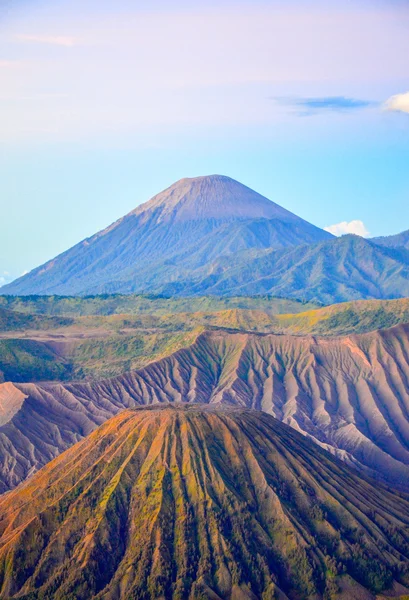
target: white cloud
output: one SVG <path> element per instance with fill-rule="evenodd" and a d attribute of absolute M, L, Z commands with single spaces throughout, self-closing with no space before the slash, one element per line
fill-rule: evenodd
<path fill-rule="evenodd" d="M 0 287 L 7 284 L 11 282 L 14 278 L 10 272 L 6 270 L 0 272 Z"/>
<path fill-rule="evenodd" d="M 16 36 L 20 41 L 26 42 L 30 42 L 48 44 L 69 47 L 74 46 L 76 41 L 75 38 L 67 36 L 60 36 L 38 35 L 32 35 L 20 34 Z"/>
<path fill-rule="evenodd" d="M 386 110 L 393 111 L 409 113 L 409 92 L 398 94 L 391 97 L 386 101 L 385 106 Z"/>
<path fill-rule="evenodd" d="M 353 234 L 358 235 L 364 237 L 368 237 L 370 233 L 369 232 L 364 224 L 361 220 L 353 220 L 349 222 L 345 221 L 332 225 L 323 228 L 334 235 L 339 236 L 347 234 Z"/>

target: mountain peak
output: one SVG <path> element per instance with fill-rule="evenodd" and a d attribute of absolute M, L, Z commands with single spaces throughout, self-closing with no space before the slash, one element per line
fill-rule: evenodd
<path fill-rule="evenodd" d="M 162 292 L 163 285 L 187 275 L 221 257 L 252 249 L 278 248 L 313 243 L 332 238 L 331 234 L 318 228 L 232 178 L 221 175 L 210 175 L 179 180 L 111 225 L 24 276 L 1 289 L 8 294 L 88 294 L 103 293 Z"/>
<path fill-rule="evenodd" d="M 237 181 L 227 176 L 218 174 L 213 174 L 209 175 L 193 177 L 189 177 L 181 178 L 180 180 L 176 181 L 174 185 L 176 185 L 182 182 L 191 182 L 193 183 L 205 181 L 209 183 L 215 182 L 215 183 L 223 181 L 236 182 L 237 184 Z"/>
<path fill-rule="evenodd" d="M 256 218 L 279 219 L 285 221 L 299 220 L 295 215 L 253 190 L 228 176 L 215 174 L 211 175 L 180 179 L 145 203 L 137 207 L 131 214 L 138 215 L 145 213 L 158 212 L 158 221 L 170 220 L 174 222 L 187 221 L 194 221 L 202 219 L 210 219 L 223 220 Z"/>

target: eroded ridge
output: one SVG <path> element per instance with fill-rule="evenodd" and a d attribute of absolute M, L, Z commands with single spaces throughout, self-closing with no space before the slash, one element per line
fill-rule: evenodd
<path fill-rule="evenodd" d="M 409 560 L 409 496 L 396 494 L 362 477 L 303 436 L 268 415 L 252 410 L 174 404 L 124 411 L 42 469 L 39 473 L 0 500 L 0 597 L 31 599 L 157 599 L 235 599 L 352 597 L 350 589 L 369 600 L 378 591 L 407 583 Z"/>
<path fill-rule="evenodd" d="M 108 419 L 125 408 L 168 402 L 187 402 L 234 405 L 263 410 L 308 436 L 342 459 L 371 475 L 400 488 L 408 487 L 409 475 L 409 325 L 401 325 L 388 330 L 339 338 L 297 337 L 287 335 L 232 333 L 223 331 L 207 332 L 199 335 L 192 345 L 136 371 L 98 382 L 61 384 L 17 384 L 17 388 L 27 397 L 20 409 L 0 430 L 0 472 L 1 492 L 11 488 Z"/>

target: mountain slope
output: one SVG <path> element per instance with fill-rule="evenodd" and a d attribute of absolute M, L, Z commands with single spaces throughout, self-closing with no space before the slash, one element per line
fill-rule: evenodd
<path fill-rule="evenodd" d="M 283 247 L 304 243 L 310 243 L 332 238 L 331 234 L 314 226 L 232 179 L 218 175 L 188 179 L 183 179 L 102 231 L 78 244 L 61 255 L 10 284 L 3 287 L 2 292 L 9 294 L 54 294 L 127 293 L 150 290 L 181 277 L 221 256 L 251 248 Z"/>
<path fill-rule="evenodd" d="M 387 236 L 372 238 L 372 241 L 377 244 L 389 247 L 403 247 L 409 250 L 409 229 L 398 234 Z"/>
<path fill-rule="evenodd" d="M 409 250 L 382 247 L 360 237 L 352 235 L 347 235 L 340 238 L 312 245 L 279 250 L 267 250 L 256 253 L 245 252 L 232 258 L 227 256 L 216 261 L 209 266 L 198 270 L 189 278 L 181 278 L 173 283 L 163 286 L 160 290 L 164 294 L 196 295 L 205 293 L 219 295 L 232 295 L 269 294 L 287 297 L 294 297 L 326 303 L 330 303 L 361 299 L 378 298 L 395 298 L 409 295 Z"/>
<path fill-rule="evenodd" d="M 0 598 L 43 599 L 165 599 L 252 600 L 274 598 L 285 600 L 336 598 L 369 600 L 376 593 L 391 587 L 394 579 L 406 584 L 409 578 L 409 496 L 397 495 L 358 476 L 320 448 L 266 414 L 242 410 L 207 410 L 199 406 L 177 406 L 123 412 L 47 466 L 23 486 L 0 499 Z"/>
<path fill-rule="evenodd" d="M 296 337 L 287 335 L 236 333 L 218 331 L 202 333 L 193 344 L 143 368 L 114 378 L 98 382 L 19 384 L 3 392 L 3 406 L 13 405 L 16 392 L 26 397 L 16 411 L 9 411 L 0 428 L 0 492 L 10 489 L 115 414 L 128 407 L 170 402 L 186 402 L 243 406 L 262 410 L 298 430 L 358 469 L 395 486 L 409 488 L 409 324 L 383 331 L 337 338 Z"/>

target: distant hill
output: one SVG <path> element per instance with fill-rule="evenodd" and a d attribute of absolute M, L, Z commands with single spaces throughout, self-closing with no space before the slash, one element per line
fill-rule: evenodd
<path fill-rule="evenodd" d="M 50 329 L 67 326 L 73 323 L 72 319 L 64 317 L 54 317 L 43 315 L 6 309 L 1 306 L 1 299 L 0 301 L 0 332 L 9 331 L 13 330 L 13 331 L 33 329 Z"/>
<path fill-rule="evenodd" d="M 224 256 L 250 249 L 280 248 L 332 239 L 332 234 L 318 228 L 236 181 L 227 177 L 215 175 L 181 180 L 102 231 L 78 244 L 30 273 L 1 288 L 2 293 L 21 295 L 38 294 L 82 295 L 86 294 L 143 292 L 155 290 L 167 283 L 188 277 L 191 272 Z"/>
<path fill-rule="evenodd" d="M 409 295 L 409 251 L 404 248 L 391 248 L 383 247 L 358 236 L 347 235 L 332 240 L 306 246 L 298 246 L 281 250 L 269 249 L 262 251 L 247 251 L 232 257 L 226 256 L 215 261 L 209 266 L 205 266 L 189 276 L 163 286 L 160 291 L 166 294 L 184 295 L 189 294 L 199 295 L 204 293 L 220 295 L 233 295 L 270 294 L 280 296 L 291 297 L 331 304 L 331 303 L 362 299 L 398 298 Z"/>
<path fill-rule="evenodd" d="M 409 297 L 393 300 L 365 300 L 335 304 L 331 306 L 309 310 L 295 314 L 282 314 L 274 316 L 277 331 L 282 331 L 289 334 L 303 335 L 308 334 L 332 336 L 356 333 L 364 333 L 381 329 L 385 329 L 403 323 L 409 323 Z"/>
<path fill-rule="evenodd" d="M 375 594 L 393 588 L 402 595 L 409 590 L 402 585 L 409 584 L 409 499 L 364 478 L 295 431 L 265 414 L 247 410 L 168 405 L 123 412 L 45 467 L 15 491 L 0 498 L 0 598 L 75 600 L 131 599 L 252 600 L 348 599 L 373 600 Z"/>
<path fill-rule="evenodd" d="M 372 241 L 377 244 L 389 247 L 404 247 L 409 249 L 409 229 L 398 234 L 387 236 L 372 238 Z"/>
<path fill-rule="evenodd" d="M 0 296 L 0 309 L 21 313 L 30 313 L 30 320 L 35 315 L 57 316 L 64 318 L 87 316 L 131 315 L 150 315 L 154 316 L 177 315 L 181 313 L 212 312 L 236 309 L 263 310 L 271 314 L 304 312 L 319 307 L 318 303 L 306 303 L 296 299 L 291 299 L 266 295 L 254 297 L 250 296 L 224 297 L 212 296 L 178 297 L 151 295 L 133 295 L 103 295 L 79 297 L 61 296 Z"/>

